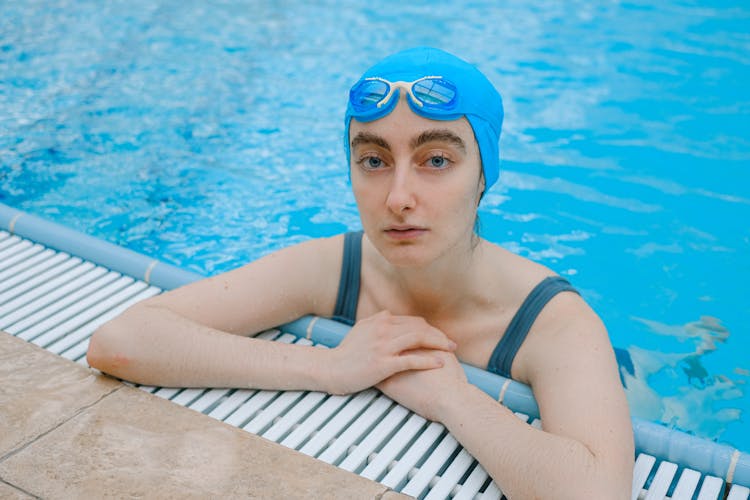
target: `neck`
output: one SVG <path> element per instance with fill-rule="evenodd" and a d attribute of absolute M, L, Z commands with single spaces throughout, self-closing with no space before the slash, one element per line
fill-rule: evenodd
<path fill-rule="evenodd" d="M 394 267 L 381 256 L 379 260 L 390 281 L 395 284 L 404 306 L 411 314 L 429 318 L 440 316 L 452 315 L 459 311 L 476 295 L 483 246 L 481 241 L 475 245 L 473 241 L 455 248 L 423 267 Z"/>

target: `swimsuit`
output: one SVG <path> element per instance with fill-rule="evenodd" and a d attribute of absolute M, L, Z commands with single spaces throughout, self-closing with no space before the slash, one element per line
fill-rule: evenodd
<path fill-rule="evenodd" d="M 560 292 L 567 291 L 578 293 L 568 281 L 558 276 L 552 276 L 544 279 L 530 292 L 511 321 L 507 329 L 495 348 L 490 358 L 487 370 L 509 378 L 512 363 L 537 316 L 548 302 Z M 351 325 L 355 323 L 360 287 L 361 259 L 361 243 L 363 231 L 345 233 L 341 275 L 333 319 Z"/>

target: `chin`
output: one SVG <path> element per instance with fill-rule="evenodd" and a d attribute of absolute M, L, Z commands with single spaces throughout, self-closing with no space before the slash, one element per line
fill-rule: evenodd
<path fill-rule="evenodd" d="M 424 243 L 420 242 L 398 243 L 380 240 L 375 246 L 378 251 L 390 264 L 396 268 L 420 268 L 429 265 L 436 257 L 434 250 Z"/>

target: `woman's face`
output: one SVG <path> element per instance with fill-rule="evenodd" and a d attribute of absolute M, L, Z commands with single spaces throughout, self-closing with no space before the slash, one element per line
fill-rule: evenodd
<path fill-rule="evenodd" d="M 481 179 L 481 160 L 472 129 L 465 118 L 453 121 L 437 121 L 424 118 L 413 113 L 402 96 L 394 111 L 381 119 L 366 124 L 353 119 L 350 126 L 351 180 L 364 230 L 378 251 L 393 265 L 399 267 L 424 267 L 443 256 L 453 253 L 459 255 L 470 250 L 477 207 L 485 183 Z"/>

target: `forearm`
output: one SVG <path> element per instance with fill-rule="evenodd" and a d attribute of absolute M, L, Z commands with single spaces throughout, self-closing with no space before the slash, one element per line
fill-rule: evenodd
<path fill-rule="evenodd" d="M 142 384 L 164 386 L 215 387 L 247 387 L 267 389 L 326 390 L 318 367 L 325 366 L 325 350 L 309 346 L 292 345 L 230 334 L 201 325 L 163 308 L 141 307 L 126 312 L 120 317 L 99 329 L 92 338 L 87 359 L 92 366 L 114 376 Z"/>
<path fill-rule="evenodd" d="M 509 499 L 546 498 L 590 498 L 613 499 L 628 498 L 630 482 L 627 477 L 613 477 L 610 467 L 603 463 L 603 458 L 595 456 L 586 446 L 575 440 L 533 428 L 516 417 L 510 410 L 494 401 L 472 385 L 468 390 L 461 392 L 441 409 L 441 420 L 458 441 L 478 460 L 498 484 Z"/>

